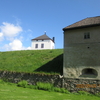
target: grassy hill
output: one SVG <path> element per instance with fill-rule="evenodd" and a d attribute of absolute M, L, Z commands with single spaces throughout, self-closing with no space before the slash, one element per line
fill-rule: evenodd
<path fill-rule="evenodd" d="M 0 70 L 12 71 L 19 72 L 28 72 L 30 73 L 37 72 L 52 73 L 50 72 L 54 73 L 57 73 L 62 74 L 63 64 L 63 49 L 56 49 L 52 50 L 29 50 L 17 51 L 1 52 L 0 53 Z"/>

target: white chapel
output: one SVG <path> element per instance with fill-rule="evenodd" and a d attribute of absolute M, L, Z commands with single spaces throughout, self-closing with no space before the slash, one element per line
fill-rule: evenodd
<path fill-rule="evenodd" d="M 54 36 L 52 39 L 50 38 L 45 34 L 44 35 L 37 37 L 31 40 L 32 42 L 32 47 L 31 45 L 32 50 L 36 50 L 49 49 L 54 49 L 55 47 L 55 43 L 54 38 L 55 40 Z"/>

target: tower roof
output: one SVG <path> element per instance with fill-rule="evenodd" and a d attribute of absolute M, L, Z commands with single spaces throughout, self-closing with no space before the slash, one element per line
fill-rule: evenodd
<path fill-rule="evenodd" d="M 75 23 L 68 26 L 62 29 L 65 30 L 63 31 L 68 30 L 77 28 L 88 27 L 92 26 L 96 26 L 100 25 L 100 16 L 96 16 L 98 17 L 92 17 L 86 18 Z"/>

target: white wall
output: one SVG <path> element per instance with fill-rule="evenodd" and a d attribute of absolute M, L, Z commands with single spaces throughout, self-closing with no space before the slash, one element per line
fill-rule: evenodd
<path fill-rule="evenodd" d="M 36 41 L 37 40 L 32 40 L 32 46 L 31 46 L 33 50 L 48 49 L 54 49 L 55 47 L 54 46 L 54 42 L 50 40 L 42 40 L 44 41 L 40 40 Z M 44 44 L 44 48 L 41 48 L 41 44 Z M 35 45 L 38 44 L 38 48 L 35 48 Z"/>

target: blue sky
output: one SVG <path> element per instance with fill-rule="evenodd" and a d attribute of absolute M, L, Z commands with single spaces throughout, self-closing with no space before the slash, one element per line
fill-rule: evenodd
<path fill-rule="evenodd" d="M 46 31 L 46 33 L 50 38 L 55 37 L 55 47 L 56 49 L 63 48 L 63 32 L 62 28 L 63 28 L 78 21 L 88 17 L 91 17 L 100 16 L 100 0 L 0 0 L 0 51 L 6 51 L 30 49 L 31 45 L 31 39 L 35 38 L 44 34 L 44 31 Z"/>

